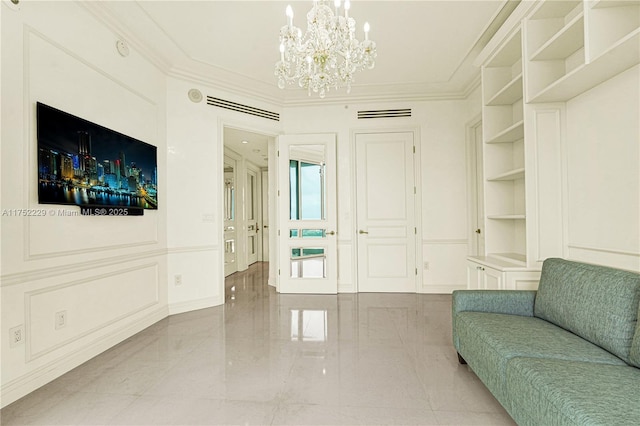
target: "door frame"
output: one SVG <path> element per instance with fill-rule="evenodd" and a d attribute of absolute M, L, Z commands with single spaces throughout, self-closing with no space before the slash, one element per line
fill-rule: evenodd
<path fill-rule="evenodd" d="M 480 255 L 477 252 L 477 236 L 474 231 L 479 228 L 484 232 L 485 228 L 484 223 L 478 224 L 478 209 L 477 186 L 485 184 L 482 182 L 477 182 L 477 150 L 476 129 L 483 124 L 482 114 L 479 114 L 465 124 L 466 140 L 467 185 L 468 225 L 467 235 L 468 243 L 468 255 Z"/>
<path fill-rule="evenodd" d="M 350 133 L 351 177 L 350 197 L 352 201 L 351 229 L 352 251 L 353 288 L 355 293 L 359 292 L 358 250 L 357 217 L 357 204 L 356 200 L 357 184 L 357 179 L 356 136 L 360 134 L 408 133 L 412 133 L 414 142 L 415 152 L 413 157 L 414 161 L 414 185 L 416 189 L 414 208 L 415 226 L 417 233 L 415 240 L 416 271 L 415 280 L 415 293 L 424 293 L 423 254 L 422 215 L 422 187 L 421 158 L 421 147 L 422 141 L 421 136 L 420 127 L 416 126 L 408 126 L 406 127 L 364 128 L 352 129 Z"/>
<path fill-rule="evenodd" d="M 275 157 L 272 153 L 275 147 L 275 139 L 281 132 L 263 127 L 256 126 L 250 123 L 237 120 L 233 120 L 226 117 L 218 117 L 217 122 L 217 154 L 218 158 L 217 165 L 219 167 L 218 174 L 218 187 L 215 198 L 218 206 L 224 206 L 224 195 L 222 189 L 222 184 L 224 181 L 224 153 L 225 149 L 224 140 L 224 128 L 232 128 L 265 135 L 273 139 L 274 142 L 269 144 L 268 165 L 267 169 L 271 177 L 277 166 L 277 162 Z M 216 248 L 218 253 L 215 260 L 218 270 L 218 277 L 219 283 L 218 288 L 220 296 L 220 300 L 224 303 L 226 299 L 225 292 L 224 251 L 224 218 L 218 212 L 215 223 L 218 243 Z M 271 265 L 277 260 L 276 255 L 272 253 L 273 257 L 270 262 L 269 277 L 269 284 L 273 285 L 277 279 L 274 275 Z M 270 210 L 273 207 L 276 202 L 272 197 L 268 201 Z M 274 239 L 273 233 L 276 227 L 271 227 L 270 232 L 270 239 Z M 276 185 L 275 179 L 269 181 L 269 185 Z"/>

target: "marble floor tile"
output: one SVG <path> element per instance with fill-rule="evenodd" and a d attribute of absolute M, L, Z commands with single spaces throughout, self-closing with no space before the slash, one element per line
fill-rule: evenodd
<path fill-rule="evenodd" d="M 451 295 L 392 294 L 280 295 L 267 285 L 268 263 L 256 263 L 246 271 L 234 274 L 226 279 L 225 305 L 171 316 L 160 321 L 0 411 L 1 425 L 206 425 L 227 424 L 288 425 L 513 425 L 511 418 L 468 367 L 459 364 L 451 340 Z"/>

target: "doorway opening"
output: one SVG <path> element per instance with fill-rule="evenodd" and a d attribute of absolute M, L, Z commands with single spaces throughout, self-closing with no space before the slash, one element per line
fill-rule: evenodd
<path fill-rule="evenodd" d="M 270 202 L 269 177 L 269 156 L 276 142 L 273 136 L 232 127 L 224 126 L 223 131 L 223 198 L 223 246 L 224 276 L 226 277 L 236 272 L 244 271 L 257 262 L 269 262 L 272 252 L 269 234 Z"/>

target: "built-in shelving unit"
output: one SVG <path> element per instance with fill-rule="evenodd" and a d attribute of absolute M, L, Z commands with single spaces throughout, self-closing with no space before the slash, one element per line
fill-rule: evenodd
<path fill-rule="evenodd" d="M 522 259 L 525 255 L 525 192 L 524 137 L 525 133 L 523 107 L 523 90 L 522 31 L 518 27 L 482 68 L 483 88 L 484 168 L 485 182 L 485 245 L 488 256 L 503 253 L 501 259 L 514 262 L 522 266 Z"/>
<path fill-rule="evenodd" d="M 582 1 L 549 1 L 541 2 L 539 7 L 525 22 L 525 55 L 527 59 L 527 74 L 529 78 L 527 92 L 529 101 L 543 96 L 560 82 L 580 70 L 586 63 L 585 55 L 584 18 L 584 7 Z"/>
<path fill-rule="evenodd" d="M 558 202 L 561 198 L 559 157 L 566 123 L 566 102 L 640 63 L 640 0 L 546 0 L 520 3 L 508 28 L 502 28 L 480 56 L 478 65 L 482 66 L 484 198 L 485 228 L 485 254 L 468 258 L 469 288 L 535 288 L 540 272 L 542 258 L 562 255 L 562 208 Z"/>
<path fill-rule="evenodd" d="M 574 1 L 544 1 L 525 22 L 526 73 L 529 77 L 527 91 L 527 102 L 547 102 L 566 101 L 590 89 L 640 62 L 640 1 L 631 0 L 627 1 L 603 0 L 586 2 L 573 0 Z"/>

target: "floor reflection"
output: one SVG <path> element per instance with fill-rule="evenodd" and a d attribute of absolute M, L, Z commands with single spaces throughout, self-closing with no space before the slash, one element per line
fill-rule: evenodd
<path fill-rule="evenodd" d="M 157 425 L 162 424 L 257 424 L 262 425 L 443 424 L 514 425 L 509 417 L 468 367 L 459 365 L 451 341 L 451 298 L 447 295 L 390 294 L 281 295 L 267 285 L 268 263 L 256 263 L 246 271 L 233 274 L 225 282 L 225 305 L 168 317 L 2 410 L 2 425 L 51 424 Z"/>

